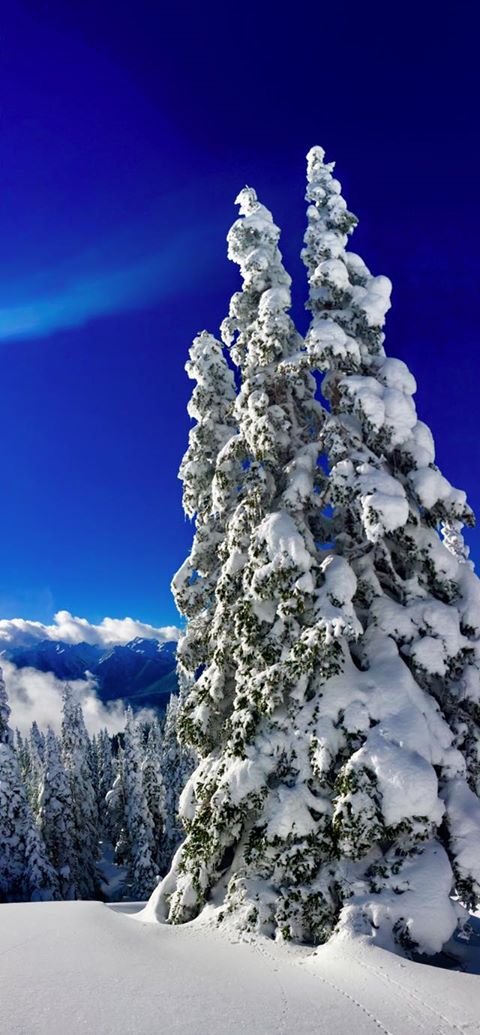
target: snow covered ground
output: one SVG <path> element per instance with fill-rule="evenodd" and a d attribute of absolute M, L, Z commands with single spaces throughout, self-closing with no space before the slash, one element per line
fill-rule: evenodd
<path fill-rule="evenodd" d="M 163 1031 L 176 1035 L 300 1035 L 470 1035 L 480 1031 L 480 978 L 474 975 L 450 971 L 406 961 L 374 947 L 344 943 L 322 947 L 316 952 L 282 947 L 266 941 L 233 941 L 231 933 L 196 923 L 179 928 L 137 922 L 132 915 L 138 907 L 126 905 L 110 906 L 95 902 L 0 905 L 0 995 L 2 1031 L 11 1035 L 153 1035 Z"/>

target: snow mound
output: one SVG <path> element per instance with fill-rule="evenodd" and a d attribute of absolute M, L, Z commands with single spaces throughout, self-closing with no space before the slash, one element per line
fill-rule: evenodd
<path fill-rule="evenodd" d="M 476 1031 L 480 1004 L 480 983 L 473 975 L 446 971 L 404 960 L 358 939 L 353 942 L 346 936 L 316 950 L 286 948 L 264 939 L 233 942 L 230 932 L 196 922 L 178 928 L 135 922 L 135 905 L 110 907 L 91 902 L 2 905 L 0 932 L 0 997 L 8 1035 L 153 1035 L 162 1030 L 172 1035 L 287 1035 L 343 1035 L 353 1029 L 357 1035 L 450 1035 Z"/>

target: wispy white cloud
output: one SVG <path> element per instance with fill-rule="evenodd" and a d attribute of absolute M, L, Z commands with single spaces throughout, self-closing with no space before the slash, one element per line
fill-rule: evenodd
<path fill-rule="evenodd" d="M 72 615 L 69 611 L 61 610 L 54 615 L 52 625 L 44 624 L 40 622 L 19 618 L 0 620 L 0 651 L 3 646 L 20 646 L 44 639 L 59 640 L 72 644 L 84 642 L 105 647 L 126 643 L 136 637 L 155 638 L 163 642 L 178 639 L 180 632 L 176 626 L 155 627 L 149 624 L 127 617 L 121 619 L 106 617 L 97 625 L 90 623 L 87 619 Z"/>
<path fill-rule="evenodd" d="M 31 271 L 20 278 L 3 277 L 0 287 L 0 341 L 44 337 L 61 330 L 79 326 L 99 317 L 136 309 L 160 300 L 191 287 L 192 282 L 205 279 L 208 274 L 209 259 L 206 244 L 210 237 L 213 219 L 219 220 L 209 202 L 209 223 L 202 220 L 189 194 L 179 191 L 161 198 L 137 222 L 120 224 L 112 236 L 94 240 L 86 249 L 65 259 L 54 268 Z M 211 184 L 209 193 L 215 200 L 215 192 Z"/>
<path fill-rule="evenodd" d="M 180 249 L 178 241 L 173 241 L 162 250 L 142 260 L 119 269 L 108 270 L 95 273 L 72 275 L 64 281 L 60 272 L 56 278 L 59 283 L 40 292 L 38 287 L 33 294 L 8 304 L 0 304 L 0 340 L 10 340 L 46 336 L 60 330 L 79 326 L 91 320 L 111 313 L 131 310 L 170 294 L 176 282 L 176 276 L 180 262 Z M 19 293 L 25 295 L 25 288 L 20 285 L 12 285 L 12 294 Z"/>
<path fill-rule="evenodd" d="M 64 682 L 51 673 L 44 673 L 32 668 L 19 669 L 6 659 L 2 659 L 2 669 L 11 708 L 11 727 L 19 729 L 22 734 L 27 734 L 34 719 L 43 730 L 49 725 L 58 732 L 61 727 L 61 713 Z M 80 679 L 68 682 L 73 692 L 82 707 L 87 728 L 91 735 L 106 727 L 111 735 L 124 728 L 125 722 L 124 708 L 121 700 L 105 704 L 98 699 L 96 681 L 92 677 L 84 680 Z M 152 713 L 145 711 L 145 716 Z"/>

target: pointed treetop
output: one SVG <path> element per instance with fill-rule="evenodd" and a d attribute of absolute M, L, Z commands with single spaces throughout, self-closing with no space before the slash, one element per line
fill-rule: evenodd
<path fill-rule="evenodd" d="M 328 227 L 346 234 L 351 234 L 358 222 L 358 218 L 354 214 L 349 212 L 345 201 L 341 195 L 341 182 L 332 176 L 336 162 L 324 163 L 325 151 L 319 146 L 311 148 L 307 155 L 307 185 L 306 199 L 316 205 L 325 209 L 324 216 Z"/>
<path fill-rule="evenodd" d="M 0 668 L 0 743 L 7 744 L 11 743 L 11 732 L 9 727 L 10 709 L 5 683 L 3 677 L 2 671 Z"/>
<path fill-rule="evenodd" d="M 385 316 L 390 306 L 391 282 L 386 276 L 373 276 L 361 258 L 353 252 L 347 251 L 348 239 L 358 222 L 358 218 L 348 211 L 346 202 L 341 193 L 341 184 L 332 174 L 335 163 L 325 163 L 323 148 L 312 148 L 307 157 L 307 174 L 308 226 L 305 234 L 302 258 L 307 268 L 310 293 L 307 306 L 312 312 L 313 319 L 306 337 L 307 352 L 319 369 L 357 373 L 363 364 L 366 372 L 376 357 L 384 356 L 383 349 Z M 334 401 L 336 392 L 336 381 L 327 381 L 323 387 L 324 393 Z M 414 384 L 408 387 L 414 390 Z"/>
<path fill-rule="evenodd" d="M 51 754 L 55 756 L 60 755 L 59 741 L 54 731 L 50 725 L 48 725 L 45 735 L 45 763 Z"/>
<path fill-rule="evenodd" d="M 279 247 L 280 229 L 274 222 L 271 212 L 259 201 L 254 190 L 246 186 L 237 198 L 241 214 L 233 224 L 227 236 L 229 258 L 239 266 L 243 282 L 242 289 L 234 294 L 231 300 L 228 316 L 221 325 L 222 340 L 230 348 L 233 362 L 242 368 L 247 376 L 259 368 L 267 366 L 274 360 L 282 359 L 299 350 L 299 337 L 287 313 L 291 305 L 291 278 L 285 269 Z"/>
<path fill-rule="evenodd" d="M 271 212 L 258 200 L 255 190 L 245 186 L 235 201 L 240 207 L 240 215 L 233 224 L 227 236 L 229 259 L 239 265 L 244 283 L 243 292 L 261 293 L 270 287 L 284 286 L 288 289 L 291 283 L 291 278 L 283 267 L 282 258 L 277 246 L 280 236 L 280 229 L 275 224 Z M 222 337 L 228 345 L 229 341 L 223 333 L 225 322 L 222 328 Z M 234 295 L 232 302 L 238 297 Z"/>
<path fill-rule="evenodd" d="M 235 202 L 239 207 L 240 214 L 243 216 L 249 216 L 260 209 L 262 207 L 260 204 L 255 190 L 246 185 L 238 194 Z M 266 208 L 264 212 L 268 212 Z"/>
<path fill-rule="evenodd" d="M 62 700 L 64 708 L 68 708 L 71 704 L 73 699 L 73 695 L 71 687 L 69 682 L 65 682 L 63 687 Z"/>

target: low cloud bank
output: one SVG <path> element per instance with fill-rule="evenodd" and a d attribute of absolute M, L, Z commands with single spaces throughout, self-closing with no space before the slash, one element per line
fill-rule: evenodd
<path fill-rule="evenodd" d="M 129 617 L 121 619 L 106 617 L 97 625 L 90 623 L 87 619 L 75 616 L 63 609 L 55 614 L 51 625 L 19 618 L 0 620 L 0 650 L 4 647 L 24 646 L 43 639 L 60 640 L 66 643 L 75 644 L 83 642 L 106 647 L 127 643 L 137 637 L 157 639 L 162 642 L 178 640 L 181 631 L 176 626 L 156 627 Z"/>
<path fill-rule="evenodd" d="M 1 665 L 11 708 L 11 727 L 19 729 L 22 734 L 28 734 L 32 722 L 36 720 L 40 728 L 44 730 L 48 724 L 58 733 L 61 727 L 62 697 L 65 683 L 53 674 L 41 672 L 33 668 L 19 669 L 6 659 L 2 659 Z M 96 681 L 92 678 L 69 681 L 69 685 L 82 707 L 87 728 L 91 736 L 106 727 L 110 735 L 124 728 L 126 718 L 122 701 L 115 701 L 104 704 L 98 699 Z M 153 713 L 145 709 L 141 716 L 147 717 Z"/>

